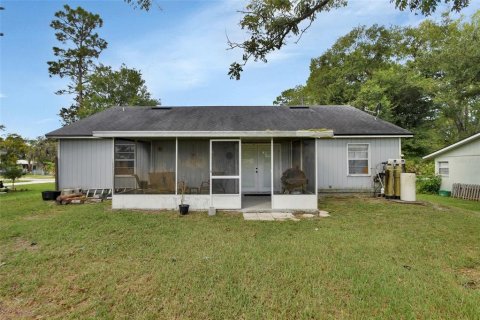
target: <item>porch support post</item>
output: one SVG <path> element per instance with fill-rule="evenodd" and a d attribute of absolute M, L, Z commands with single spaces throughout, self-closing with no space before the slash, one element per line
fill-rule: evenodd
<path fill-rule="evenodd" d="M 210 139 L 209 142 L 209 185 L 210 203 L 210 207 L 213 207 L 213 203 L 212 186 L 213 182 L 212 177 L 212 139 Z"/>
<path fill-rule="evenodd" d="M 111 156 L 112 166 L 112 200 L 115 193 L 115 147 L 116 137 L 112 138 L 112 152 Z"/>
<path fill-rule="evenodd" d="M 178 176 L 178 137 L 176 137 L 175 140 L 175 195 L 179 194 L 178 193 L 178 180 L 177 182 Z"/>
<path fill-rule="evenodd" d="M 317 210 L 318 208 L 318 139 L 315 138 L 314 140 L 315 146 L 315 193 L 317 201 Z"/>
<path fill-rule="evenodd" d="M 273 203 L 274 185 L 274 175 L 273 177 L 274 171 L 274 150 L 273 137 L 271 137 L 271 210 L 273 207 Z"/>

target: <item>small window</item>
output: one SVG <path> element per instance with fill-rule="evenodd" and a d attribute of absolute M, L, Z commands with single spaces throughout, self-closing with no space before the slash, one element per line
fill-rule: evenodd
<path fill-rule="evenodd" d="M 442 176 L 448 176 L 449 174 L 449 165 L 448 161 L 439 161 L 438 164 L 438 174 Z"/>
<path fill-rule="evenodd" d="M 132 142 L 123 141 L 115 143 L 115 175 L 133 175 L 135 172 L 135 144 Z"/>
<path fill-rule="evenodd" d="M 369 144 L 348 144 L 348 175 L 370 175 L 369 156 Z"/>

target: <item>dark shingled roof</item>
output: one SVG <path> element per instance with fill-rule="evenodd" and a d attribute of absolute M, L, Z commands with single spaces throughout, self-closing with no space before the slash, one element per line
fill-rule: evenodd
<path fill-rule="evenodd" d="M 306 108 L 296 108 L 272 106 L 196 106 L 194 107 L 162 107 L 158 108 L 146 107 L 113 107 L 64 127 L 48 133 L 46 137 L 68 137 L 91 136 L 93 131 L 263 131 L 268 130 L 291 131 L 317 129 L 332 129 L 335 136 L 344 135 L 412 135 L 409 131 L 373 116 L 351 106 L 310 106 Z"/>

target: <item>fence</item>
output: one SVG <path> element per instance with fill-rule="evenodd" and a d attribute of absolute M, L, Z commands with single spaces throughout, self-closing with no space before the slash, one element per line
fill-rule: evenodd
<path fill-rule="evenodd" d="M 463 199 L 480 201 L 480 185 L 472 184 L 466 184 L 454 183 L 452 189 L 452 191 L 451 196 L 455 198 L 459 198 Z"/>

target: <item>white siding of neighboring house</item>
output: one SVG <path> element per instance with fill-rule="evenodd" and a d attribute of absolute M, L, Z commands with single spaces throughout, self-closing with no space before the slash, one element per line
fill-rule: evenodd
<path fill-rule="evenodd" d="M 480 184 L 480 139 L 475 140 L 451 150 L 446 151 L 435 158 L 435 171 L 438 175 L 438 163 L 441 161 L 448 161 L 449 171 L 448 176 L 442 176 L 441 190 L 451 191 L 453 183 L 472 184 Z"/>
<path fill-rule="evenodd" d="M 112 159 L 113 155 L 113 146 L 112 139 L 59 139 L 59 157 L 58 161 L 59 169 L 59 189 L 72 188 L 80 188 L 84 189 L 95 188 L 113 188 L 113 163 Z"/>
<path fill-rule="evenodd" d="M 373 186 L 372 182 L 373 178 L 376 173 L 376 168 L 381 171 L 381 163 L 389 159 L 395 159 L 400 158 L 401 152 L 401 143 L 399 138 L 356 138 L 352 139 L 342 138 L 336 138 L 332 139 L 317 139 L 318 183 L 319 192 L 370 192 Z M 348 176 L 347 145 L 350 143 L 366 143 L 370 145 L 370 175 L 366 176 Z"/>

